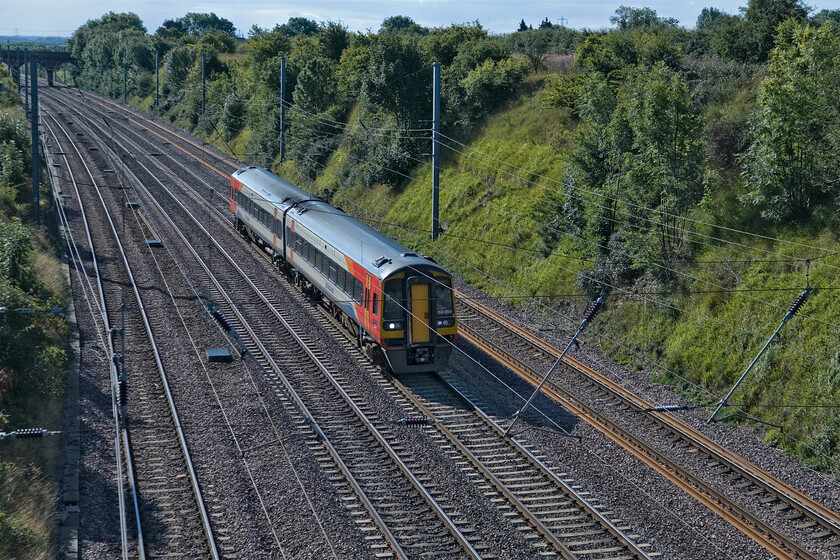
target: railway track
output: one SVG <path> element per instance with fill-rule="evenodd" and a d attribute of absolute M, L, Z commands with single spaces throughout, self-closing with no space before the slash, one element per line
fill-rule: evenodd
<path fill-rule="evenodd" d="M 558 507 L 567 505 L 568 499 L 548 498 L 539 499 L 544 513 L 541 516 L 532 512 L 532 508 L 523 504 L 522 500 L 516 497 L 516 491 L 508 490 L 503 482 L 504 476 L 498 477 L 487 467 L 464 445 L 459 445 L 461 455 L 471 459 L 483 476 L 493 481 L 503 500 L 511 502 L 510 508 L 517 512 L 517 522 L 526 522 L 532 526 L 531 534 L 526 535 L 526 540 L 533 540 L 537 534 L 544 541 L 539 546 L 549 550 L 553 550 L 567 558 L 588 558 L 602 556 L 606 553 L 629 549 L 632 553 L 614 556 L 618 558 L 648 557 L 640 548 L 635 546 L 621 531 L 594 508 L 589 508 L 587 523 L 591 525 L 594 521 L 607 528 L 607 531 L 588 529 L 582 532 L 566 530 L 568 536 L 558 539 L 555 535 L 561 525 L 569 524 L 570 515 L 558 517 Z M 247 349 L 257 355 L 285 355 L 289 351 L 282 349 L 274 352 L 259 350 L 255 346 L 257 339 L 263 344 L 270 339 L 270 335 L 250 337 L 255 341 L 246 344 Z M 597 533 L 609 533 L 610 529 L 622 543 L 618 547 L 614 542 L 607 546 L 601 546 L 606 540 L 602 535 L 598 538 L 592 537 Z M 238 305 L 231 302 L 227 308 L 229 313 L 239 314 L 248 308 L 251 300 Z M 302 374 L 300 383 L 305 383 L 307 379 L 317 378 L 310 373 Z M 264 311 L 264 307 L 260 306 L 252 311 L 257 316 Z M 578 507 L 575 518 L 579 521 L 584 517 Z M 342 409 L 337 417 L 346 419 L 348 414 Z M 589 507 L 580 495 L 576 497 L 585 507 Z M 269 362 L 262 366 L 267 370 L 279 368 L 272 368 Z M 557 479 L 553 483 L 561 488 L 564 484 Z M 553 529 L 546 526 L 543 520 L 553 523 Z M 563 538 L 572 545 L 572 549 L 562 542 Z M 566 492 L 575 494 L 567 484 Z M 357 436 L 350 441 L 363 441 Z M 277 332 L 277 329 L 269 329 L 268 333 Z M 300 359 L 295 359 L 292 363 L 301 363 Z M 243 319 L 241 324 L 242 328 L 246 328 Z M 311 390 L 318 390 L 319 383 Z M 152 195 L 156 200 L 160 200 L 159 196 Z M 500 442 L 504 443 L 503 438 L 498 438 Z M 379 464 L 375 460 L 372 465 Z M 424 546 L 430 546 L 427 541 Z M 537 458 L 531 457 L 533 462 Z M 441 508 L 448 507 L 442 504 Z"/>
<path fill-rule="evenodd" d="M 264 309 L 268 299 L 217 243 L 213 260 L 213 270 L 205 269 L 214 285 L 215 298 L 220 308 L 225 308 L 238 332 L 248 333 L 243 346 L 257 359 L 264 370 L 272 373 L 311 425 L 347 479 L 345 494 L 350 487 L 355 491 L 369 518 L 361 521 L 363 531 L 371 531 L 377 524 L 397 557 L 406 558 L 432 554 L 455 558 L 480 556 L 416 477 L 403 463 L 355 404 L 338 386 L 336 398 L 325 399 L 323 378 L 330 374 L 303 340 L 278 312 L 273 323 Z M 170 203 L 165 212 L 172 213 L 176 206 L 180 208 L 178 219 L 181 228 L 192 222 L 192 229 L 203 227 L 180 203 Z M 162 182 L 158 182 L 155 192 L 146 191 L 148 202 L 170 199 Z M 172 220 L 170 227 L 178 232 L 185 248 L 191 248 L 198 233 L 183 234 Z M 142 183 L 154 184 L 156 180 L 147 168 Z M 192 256 L 203 265 L 206 256 L 192 250 Z M 243 281 L 251 285 L 252 291 L 242 291 Z M 271 356 L 282 356 L 281 366 Z M 355 415 L 359 420 L 355 425 L 349 420 Z M 390 470 L 385 468 L 389 461 L 394 465 Z M 236 238 L 231 229 L 229 237 Z"/>
<path fill-rule="evenodd" d="M 574 358 L 566 356 L 563 364 L 584 382 L 592 394 L 587 400 L 550 381 L 544 388 L 545 394 L 600 430 L 607 436 L 779 558 L 816 558 L 815 545 L 834 547 L 840 545 L 840 515 L 721 446 L 667 413 L 647 412 L 652 405 Z M 460 296 L 458 301 L 461 330 L 467 339 L 506 365 L 533 385 L 537 384 L 561 352 L 499 314 L 475 301 Z M 622 405 L 622 412 L 608 414 L 589 404 L 605 397 Z M 643 429 L 626 425 L 627 411 L 633 412 L 636 419 L 643 418 Z M 721 489 L 706 479 L 719 478 L 722 473 L 729 476 L 728 488 Z M 704 459 L 701 471 L 696 472 L 687 465 L 697 465 L 697 455 Z M 761 505 L 765 511 L 755 512 L 743 502 Z M 809 541 L 800 545 L 801 538 L 788 537 L 798 531 Z M 656 442 L 663 433 L 668 444 L 664 449 Z M 768 521 L 769 516 L 775 518 L 774 524 Z"/>
<path fill-rule="evenodd" d="M 115 192 L 102 176 L 98 177 L 88 164 L 81 148 L 92 148 L 81 133 L 72 134 L 55 118 L 48 129 L 63 156 L 80 210 L 85 207 L 84 228 L 91 232 L 88 239 L 95 239 L 95 257 L 97 281 L 102 290 L 100 296 L 108 337 L 131 336 L 133 343 L 124 356 L 115 350 L 118 346 L 111 342 L 112 355 L 122 370 L 131 363 L 130 387 L 132 399 L 120 402 L 126 407 L 120 418 L 124 462 L 134 494 L 134 511 L 135 523 L 130 546 L 127 524 L 123 524 L 123 555 L 131 545 L 141 558 L 163 554 L 199 555 L 219 558 L 207 513 L 175 406 L 168 388 L 166 372 L 154 333 L 158 327 L 145 311 L 128 254 L 132 248 L 124 245 L 112 214 Z M 115 379 L 111 382 L 124 396 L 128 385 Z M 84 172 L 85 177 L 78 181 L 73 174 Z M 94 222 L 88 217 L 97 216 Z"/>
<path fill-rule="evenodd" d="M 579 509 L 573 511 L 573 506 L 561 503 L 563 498 L 556 497 L 554 505 L 538 508 L 532 520 L 522 511 L 528 509 L 509 486 L 514 485 L 536 493 L 544 490 L 535 479 L 517 480 L 523 477 L 512 476 L 513 484 L 507 484 L 505 472 L 475 465 L 497 461 L 506 464 L 531 455 L 532 466 L 541 461 L 525 448 L 516 451 L 517 459 L 506 456 L 511 450 L 502 451 L 503 438 L 497 438 L 498 426 L 494 429 L 494 422 L 473 418 L 479 413 L 444 386 L 437 384 L 426 386 L 418 380 L 406 380 L 405 384 L 397 384 L 401 389 L 401 394 L 394 398 L 407 400 L 404 410 L 420 412 L 443 421 L 438 425 L 422 428 L 432 437 L 459 448 L 456 461 L 477 461 L 473 465 L 476 488 L 487 492 L 491 487 L 500 496 L 494 499 L 506 502 L 501 506 L 494 502 L 514 526 L 530 541 L 540 540 L 539 544 L 533 543 L 534 550 L 562 555 L 566 557 L 622 557 L 620 547 L 603 535 L 610 534 L 610 524 L 621 535 L 627 528 L 608 520 L 598 528 L 591 524 L 592 520 L 585 522 Z M 636 438 L 636 444 L 627 443 L 632 453 L 673 481 L 688 493 L 733 524 L 779 558 L 815 558 L 809 550 L 815 546 L 802 547 L 796 540 L 786 537 L 785 528 L 801 532 L 810 531 L 812 539 L 829 546 L 836 538 L 836 513 L 820 511 L 818 506 L 804 502 L 797 506 L 796 501 L 790 502 L 791 494 L 786 488 L 777 496 L 761 488 L 767 477 L 747 474 L 743 476 L 736 470 L 738 458 L 725 450 L 717 457 L 690 439 L 680 439 L 687 453 L 700 454 L 707 459 L 706 469 L 728 470 L 734 482 L 730 485 L 739 488 L 742 493 L 750 496 L 752 501 L 767 504 L 783 519 L 781 525 L 788 525 L 781 530 L 752 514 L 744 507 L 727 497 L 725 493 L 702 481 L 702 476 L 694 476 L 677 461 L 664 458 L 651 446 L 647 446 L 642 438 Z M 172 174 L 175 168 L 180 166 L 182 175 L 191 175 L 206 187 L 214 190 L 214 195 L 210 197 L 211 205 L 218 209 L 223 209 L 226 197 L 228 173 L 238 167 L 237 163 L 196 142 L 179 137 L 175 132 L 136 115 L 130 114 L 109 101 L 102 99 L 93 100 L 103 111 L 119 118 L 128 126 L 145 128 L 147 132 L 134 131 L 134 142 L 141 142 L 140 137 L 146 137 L 150 144 L 142 149 L 163 165 L 163 159 Z M 510 324 L 503 326 L 499 319 L 472 309 L 464 313 L 467 303 L 462 300 L 458 303 L 462 324 L 471 335 L 471 340 L 512 368 L 522 372 L 530 371 L 532 378 L 538 379 L 559 352 L 539 342 L 524 342 L 523 334 Z M 567 394 L 561 398 L 559 389 L 552 386 L 553 395 L 574 412 L 610 434 L 616 440 L 630 442 L 634 436 L 612 420 L 604 418 L 598 419 L 598 414 L 590 407 Z M 258 316 L 276 304 L 267 296 L 261 305 L 253 301 L 237 304 L 232 300 L 226 304 L 225 311 L 228 316 L 235 317 L 237 333 L 249 331 L 248 323 L 254 323 L 254 319 L 249 320 L 246 316 Z M 251 341 L 245 343 L 245 348 L 257 358 L 265 371 L 276 371 L 278 387 L 283 384 L 277 372 L 291 371 L 292 365 L 272 366 L 270 356 L 289 351 L 260 349 L 256 341 L 270 338 L 270 333 L 262 336 L 256 326 L 252 330 Z M 583 527 L 580 531 L 587 534 L 575 535 L 573 530 L 569 531 L 572 539 L 558 547 L 542 529 L 546 529 L 549 534 L 562 532 L 562 526 L 572 526 L 574 522 L 566 521 L 560 516 L 567 514 L 572 518 L 577 517 Z M 394 429 L 372 415 L 369 421 L 385 438 L 393 440 L 396 454 L 400 459 L 400 436 L 393 433 Z M 610 390 L 619 392 L 610 397 L 626 403 L 627 408 L 636 411 L 651 407 L 646 403 L 617 387 Z M 516 331 L 516 344 L 510 344 L 510 338 L 504 345 L 482 342 L 477 333 L 481 332 L 484 338 L 493 338 L 492 333 L 500 328 L 508 338 Z M 354 394 L 352 390 L 336 389 L 345 391 L 349 399 L 348 403 L 356 403 L 363 417 L 368 414 L 365 395 Z M 449 514 L 455 527 L 467 534 L 475 534 L 474 529 L 456 514 Z M 179 160 L 179 155 L 184 158 L 193 158 L 205 160 L 199 165 L 207 171 L 199 174 L 197 169 Z M 337 449 L 327 454 L 334 465 L 342 463 L 341 454 L 346 452 Z M 643 551 L 649 547 L 643 545 L 626 557 L 642 557 L 656 554 Z M 576 368 L 579 373 L 588 375 L 590 379 L 597 379 L 597 374 L 577 363 Z M 486 550 L 480 539 L 472 538 L 477 555 Z M 590 387 L 597 387 L 601 399 L 605 390 L 599 386 L 606 382 L 589 380 Z M 654 413 L 646 415 L 656 422 L 669 419 L 667 415 Z M 376 506 L 372 504 L 361 507 L 370 518 L 377 517 L 370 512 L 376 511 Z M 282 390 L 277 389 L 288 398 L 292 381 L 287 378 Z M 219 303 L 225 299 L 221 291 L 214 290 L 211 299 Z M 406 540 L 412 545 L 406 550 L 416 552 L 424 548 L 412 548 L 420 539 Z M 324 362 L 329 362 L 329 357 L 322 349 L 316 358 Z M 404 463 L 411 466 L 413 459 L 403 451 Z M 294 406 L 302 410 L 310 410 L 302 405 L 305 399 L 299 396 L 300 401 Z M 433 490 L 430 494 L 432 502 L 426 501 L 426 506 L 434 508 L 431 504 L 437 498 Z M 340 388 L 346 384 L 337 375 L 335 385 Z M 550 477 L 562 479 L 562 474 L 558 475 L 547 467 Z M 202 197 L 198 191 L 190 196 L 197 203 Z M 652 430 L 658 433 L 671 428 L 654 426 Z M 417 478 L 421 481 L 428 478 L 428 473 L 421 472 Z M 229 222 L 222 213 L 218 215 L 219 222 Z M 311 412 L 303 415 L 311 422 L 315 413 Z M 391 553 L 401 547 L 390 542 Z M 208 177 L 224 177 L 218 184 Z M 301 374 L 302 386 L 306 384 L 307 374 Z M 211 262 L 217 263 L 221 256 L 210 257 Z M 439 403 L 448 399 L 453 400 L 447 406 Z M 360 489 L 353 489 L 355 497 L 360 494 Z M 377 523 L 371 523 L 363 526 L 370 529 Z M 340 420 L 333 420 L 332 425 L 340 425 Z M 454 424 L 457 429 L 449 430 L 449 424 Z M 219 233 L 215 230 L 211 235 L 219 238 Z M 540 497 L 546 504 L 551 498 Z M 448 436 L 441 433 L 448 430 L 452 432 Z M 816 511 L 816 516 L 809 514 L 809 510 Z M 439 504 L 442 509 L 453 508 Z M 153 200 L 160 197 L 149 194 Z M 514 499 L 505 495 L 507 490 Z M 679 438 L 685 437 L 674 435 L 668 437 Z M 456 535 L 451 529 L 449 535 Z M 558 486 L 556 479 L 552 484 Z M 383 520 L 381 525 L 388 526 Z M 180 187 L 186 189 L 186 183 Z"/>

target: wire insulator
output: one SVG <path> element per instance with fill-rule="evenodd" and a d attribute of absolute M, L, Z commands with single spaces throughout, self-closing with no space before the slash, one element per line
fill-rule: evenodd
<path fill-rule="evenodd" d="M 424 416 L 410 416 L 401 419 L 395 422 L 399 425 L 409 426 L 428 425 L 436 423 L 434 419 Z"/>
<path fill-rule="evenodd" d="M 119 383 L 117 387 L 117 392 L 118 402 L 120 406 L 127 406 L 128 398 L 128 385 L 127 380 L 123 379 Z"/>
<path fill-rule="evenodd" d="M 589 322 L 600 310 L 601 305 L 603 300 L 600 298 L 593 302 L 588 309 L 584 317 L 584 322 Z"/>
<path fill-rule="evenodd" d="M 692 410 L 698 407 L 687 405 L 660 405 L 645 409 L 644 408 L 644 412 L 671 412 L 687 410 Z"/>
<path fill-rule="evenodd" d="M 791 306 L 787 314 L 788 317 L 791 317 L 796 314 L 808 298 L 810 294 L 810 288 L 804 291 L 803 293 L 798 296 Z"/>
<path fill-rule="evenodd" d="M 34 438 L 43 437 L 45 431 L 40 428 L 26 428 L 16 430 L 15 435 L 16 439 Z"/>
<path fill-rule="evenodd" d="M 219 310 L 213 310 L 212 315 L 214 319 L 218 322 L 225 332 L 229 332 L 232 330 L 232 326 L 224 314 Z"/>

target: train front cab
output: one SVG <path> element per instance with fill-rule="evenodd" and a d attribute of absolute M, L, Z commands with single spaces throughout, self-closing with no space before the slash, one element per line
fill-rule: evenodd
<path fill-rule="evenodd" d="M 383 282 L 383 305 L 381 329 L 382 346 L 392 370 L 396 373 L 439 371 L 445 368 L 452 351 L 452 345 L 457 335 L 457 328 L 451 277 L 444 273 L 431 269 L 427 271 L 400 272 L 389 277 Z"/>

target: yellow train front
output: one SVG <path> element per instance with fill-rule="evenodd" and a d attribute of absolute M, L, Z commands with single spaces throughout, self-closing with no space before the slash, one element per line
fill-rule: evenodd
<path fill-rule="evenodd" d="M 250 167 L 235 172 L 231 178 L 230 206 L 235 218 L 235 227 L 269 253 L 278 267 L 289 272 L 304 289 L 321 295 L 332 312 L 354 336 L 373 360 L 382 361 L 395 373 L 440 371 L 446 367 L 457 336 L 457 325 L 451 276 L 430 257 L 413 252 L 320 199 L 282 179 L 264 168 Z"/>
<path fill-rule="evenodd" d="M 383 300 L 379 339 L 381 347 L 392 370 L 398 372 L 440 370 L 448 362 L 457 333 L 457 328 L 451 277 L 439 268 L 411 266 L 388 275 L 382 284 Z"/>

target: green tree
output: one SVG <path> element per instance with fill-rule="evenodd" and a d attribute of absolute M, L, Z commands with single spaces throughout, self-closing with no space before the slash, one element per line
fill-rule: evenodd
<path fill-rule="evenodd" d="M 302 17 L 292 17 L 286 23 L 275 28 L 275 30 L 288 37 L 293 37 L 302 36 L 307 37 L 312 36 L 318 33 L 320 29 L 318 23 L 310 19 Z"/>
<path fill-rule="evenodd" d="M 476 120 L 486 115 L 505 101 L 511 98 L 522 79 L 527 73 L 527 68 L 523 62 L 509 58 L 497 62 L 489 58 L 480 65 L 468 73 L 461 83 L 465 96 L 464 101 L 472 121 Z"/>
<path fill-rule="evenodd" d="M 704 153 L 700 138 L 702 124 L 693 107 L 688 87 L 681 75 L 660 62 L 645 70 L 635 72 L 619 92 L 620 105 L 625 107 L 627 120 L 633 135 L 632 154 L 627 176 L 629 200 L 659 211 L 655 218 L 658 224 L 653 232 L 657 253 L 653 260 L 669 263 L 684 252 L 684 219 L 702 197 Z M 651 249 L 650 236 L 646 236 L 639 246 L 646 252 Z"/>
<path fill-rule="evenodd" d="M 703 8 L 696 21 L 696 29 L 700 31 L 712 24 L 715 20 L 727 14 L 716 8 L 712 7 L 713 8 Z"/>
<path fill-rule="evenodd" d="M 742 9 L 751 45 L 752 56 L 759 62 L 766 61 L 773 46 L 776 30 L 779 24 L 788 19 L 792 19 L 798 22 L 804 21 L 807 16 L 807 8 L 801 4 L 801 0 L 749 0 L 747 7 Z"/>
<path fill-rule="evenodd" d="M 830 20 L 840 23 L 840 9 L 831 10 L 824 9 L 814 15 L 812 19 L 815 23 L 820 24 Z"/>
<path fill-rule="evenodd" d="M 110 12 L 95 20 L 89 20 L 75 31 L 67 41 L 67 49 L 76 59 L 81 59 L 87 45 L 94 37 L 124 30 L 134 30 L 142 34 L 147 33 L 140 17 L 133 13 L 119 13 Z"/>
<path fill-rule="evenodd" d="M 162 26 L 164 28 L 177 30 L 177 31 L 194 36 L 200 36 L 210 31 L 214 30 L 233 37 L 235 36 L 235 27 L 233 23 L 225 18 L 221 18 L 214 13 L 197 13 L 189 12 L 184 16 L 175 20 L 165 20 Z"/>
<path fill-rule="evenodd" d="M 676 27 L 679 23 L 675 18 L 662 18 L 658 17 L 656 11 L 650 8 L 637 8 L 625 6 L 620 6 L 610 18 L 610 22 L 618 27 L 619 30 L 627 30 L 643 28 L 672 27 Z"/>
<path fill-rule="evenodd" d="M 616 31 L 606 34 L 595 34 L 588 36 L 578 48 L 576 65 L 587 70 L 605 75 L 609 78 L 619 80 L 626 68 L 638 65 L 649 66 L 661 61 L 673 69 L 680 68 L 682 57 L 678 36 L 669 27 L 656 30 L 637 29 L 630 31 Z"/>
<path fill-rule="evenodd" d="M 336 63 L 340 62 L 344 50 L 350 46 L 351 40 L 351 36 L 348 32 L 347 28 L 339 23 L 329 22 L 323 28 L 317 37 L 318 46 L 325 56 L 333 62 Z"/>
<path fill-rule="evenodd" d="M 583 289 L 597 292 L 602 281 L 614 284 L 627 281 L 646 271 L 666 279 L 657 263 L 670 263 L 688 251 L 682 236 L 684 220 L 702 197 L 704 153 L 700 138 L 702 123 L 693 106 L 688 87 L 680 73 L 660 61 L 650 66 L 636 66 L 616 91 L 602 74 L 588 74 L 577 86 L 578 93 L 577 110 L 583 121 L 569 173 L 571 185 L 578 185 L 590 193 L 583 197 L 583 220 L 573 195 L 564 192 L 564 196 L 579 223 L 585 223 L 587 236 L 597 241 L 597 250 L 587 249 L 597 261 L 588 275 L 597 280 L 583 282 Z"/>
<path fill-rule="evenodd" d="M 34 274 L 31 267 L 32 237 L 28 229 L 15 220 L 1 220 L 0 225 L 0 280 L 8 283 L 24 292 L 28 292 L 34 285 Z"/>
<path fill-rule="evenodd" d="M 289 52 L 291 48 L 291 42 L 288 37 L 276 29 L 270 32 L 266 32 L 252 35 L 246 42 L 246 49 L 253 64 L 256 70 L 265 62 L 273 58 Z"/>
<path fill-rule="evenodd" d="M 515 34 L 512 38 L 513 49 L 517 52 L 526 56 L 529 61 L 534 72 L 539 71 L 543 66 L 551 45 L 551 27 L 541 27 L 539 29 L 533 30 L 526 30 Z"/>
<path fill-rule="evenodd" d="M 190 71 L 196 59 L 193 51 L 185 46 L 179 46 L 169 51 L 164 58 L 163 62 L 164 74 L 164 83 L 169 91 L 177 92 L 185 83 Z"/>
<path fill-rule="evenodd" d="M 5 145 L 3 158 L 0 162 L 0 175 L 5 179 L 0 179 L 0 185 L 6 186 L 16 184 L 24 180 L 21 176 L 22 170 L 27 169 L 31 166 L 31 147 L 29 135 L 26 124 L 23 119 L 10 112 L 0 112 L 0 144 Z M 21 171 L 15 171 L 19 167 Z"/>
<path fill-rule="evenodd" d="M 744 157 L 743 179 L 750 191 L 743 201 L 760 207 L 763 216 L 774 221 L 808 217 L 816 204 L 828 202 L 836 205 L 840 184 L 836 171 L 840 166 L 840 61 L 840 25 L 829 20 L 817 28 L 790 21 L 780 27 L 778 47 L 772 52 L 770 68 L 759 89 L 758 99 L 759 109 L 753 130 L 754 141 Z"/>
<path fill-rule="evenodd" d="M 424 35 L 428 33 L 428 29 L 418 24 L 410 17 L 398 15 L 399 16 L 391 16 L 384 19 L 380 27 L 379 33 L 400 33 L 419 34 Z"/>
<path fill-rule="evenodd" d="M 363 94 L 368 102 L 393 114 L 401 125 L 416 124 L 417 120 L 428 116 L 431 106 L 430 85 L 428 75 L 423 76 L 421 70 L 429 68 L 416 42 L 404 40 L 393 34 L 384 34 L 373 39 L 369 47 L 370 55 L 367 68 L 361 85 Z"/>

